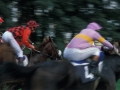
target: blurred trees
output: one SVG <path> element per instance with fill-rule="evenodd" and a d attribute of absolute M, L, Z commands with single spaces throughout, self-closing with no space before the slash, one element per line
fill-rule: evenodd
<path fill-rule="evenodd" d="M 35 19 L 39 24 L 40 22 L 40 26 L 41 27 L 37 28 L 37 31 L 33 36 L 37 35 L 37 40 L 42 40 L 42 37 L 43 39 L 45 35 L 56 37 L 55 39 L 63 40 L 63 33 L 69 32 L 70 34 L 71 32 L 73 37 L 76 33 L 79 33 L 81 29 L 85 28 L 87 24 L 94 21 L 99 23 L 103 28 L 100 33 L 107 38 L 107 37 L 111 37 L 118 40 L 120 39 L 120 33 L 119 35 L 120 29 L 120 12 L 119 14 L 120 6 L 120 1 L 118 0 L 113 0 L 115 1 L 109 0 L 10 0 L 12 1 L 6 0 L 0 0 L 0 16 L 4 17 L 5 23 L 0 27 L 3 28 L 2 31 L 6 29 L 5 28 L 17 25 L 25 24 L 28 20 L 33 19 Z M 17 20 L 16 21 L 13 19 L 17 18 Z M 14 8 L 17 8 L 17 10 L 14 10 Z"/>

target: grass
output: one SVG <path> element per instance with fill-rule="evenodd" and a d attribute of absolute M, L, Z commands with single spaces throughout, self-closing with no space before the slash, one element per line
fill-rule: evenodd
<path fill-rule="evenodd" d="M 120 90 L 120 79 L 116 84 L 116 90 Z M 8 87 L 6 86 L 5 85 L 4 90 L 7 90 Z M 17 90 L 21 90 L 23 89 L 19 89 Z"/>
<path fill-rule="evenodd" d="M 116 84 L 116 90 L 120 90 L 120 80 L 118 80 L 118 82 Z"/>

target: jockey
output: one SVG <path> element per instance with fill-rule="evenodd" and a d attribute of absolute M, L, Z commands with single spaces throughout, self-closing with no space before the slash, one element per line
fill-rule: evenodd
<path fill-rule="evenodd" d="M 91 71 L 90 69 L 91 73 L 98 75 L 100 75 L 98 69 L 97 70 L 98 65 L 98 61 L 101 50 L 101 49 L 97 47 L 94 45 L 93 44 L 95 40 L 99 41 L 100 42 L 104 45 L 108 47 L 111 51 L 114 48 L 112 44 L 103 38 L 97 31 L 99 31 L 102 27 L 95 22 L 93 22 L 89 24 L 88 25 L 85 29 L 81 30 L 81 32 L 75 36 L 74 37 L 68 44 L 64 50 L 63 57 L 68 60 L 76 61 L 80 61 L 90 57 L 90 56 L 94 56 L 93 57 L 89 65 L 91 69 Z"/>
<path fill-rule="evenodd" d="M 30 34 L 36 30 L 34 29 L 40 25 L 37 23 L 35 22 L 37 21 L 31 20 L 27 22 L 26 26 L 19 26 L 10 28 L 3 33 L 2 38 L 3 42 L 5 42 L 11 45 L 15 52 L 18 57 L 18 64 L 22 66 L 23 66 L 23 52 L 20 46 L 25 45 L 27 47 L 33 49 L 31 50 L 35 50 L 35 48 L 31 43 L 30 45 L 29 38 Z"/>

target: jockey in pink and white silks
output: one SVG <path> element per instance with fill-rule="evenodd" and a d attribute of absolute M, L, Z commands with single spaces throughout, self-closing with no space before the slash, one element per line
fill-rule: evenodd
<path fill-rule="evenodd" d="M 113 49 L 113 45 L 102 37 L 97 31 L 99 31 L 102 27 L 98 24 L 95 22 L 91 22 L 93 23 L 88 24 L 88 26 L 84 29 L 80 31 L 80 33 L 73 37 L 71 41 L 68 44 L 64 50 L 63 55 L 64 58 L 68 60 L 77 61 L 83 60 L 90 57 L 90 56 L 94 56 L 90 64 L 89 64 L 91 68 L 91 73 L 97 74 L 99 73 L 97 69 L 99 56 L 101 51 L 100 48 L 97 47 L 93 45 L 94 41 L 96 40 L 100 42 L 104 45 L 108 47 L 109 49 Z"/>

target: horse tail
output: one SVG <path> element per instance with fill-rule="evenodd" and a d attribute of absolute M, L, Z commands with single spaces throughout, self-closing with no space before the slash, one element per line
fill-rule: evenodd
<path fill-rule="evenodd" d="M 0 82 L 4 81 L 5 80 L 18 79 L 23 78 L 30 77 L 39 66 L 26 67 L 20 66 L 16 64 L 11 62 L 6 62 L 8 63 L 4 63 L 0 68 Z"/>

